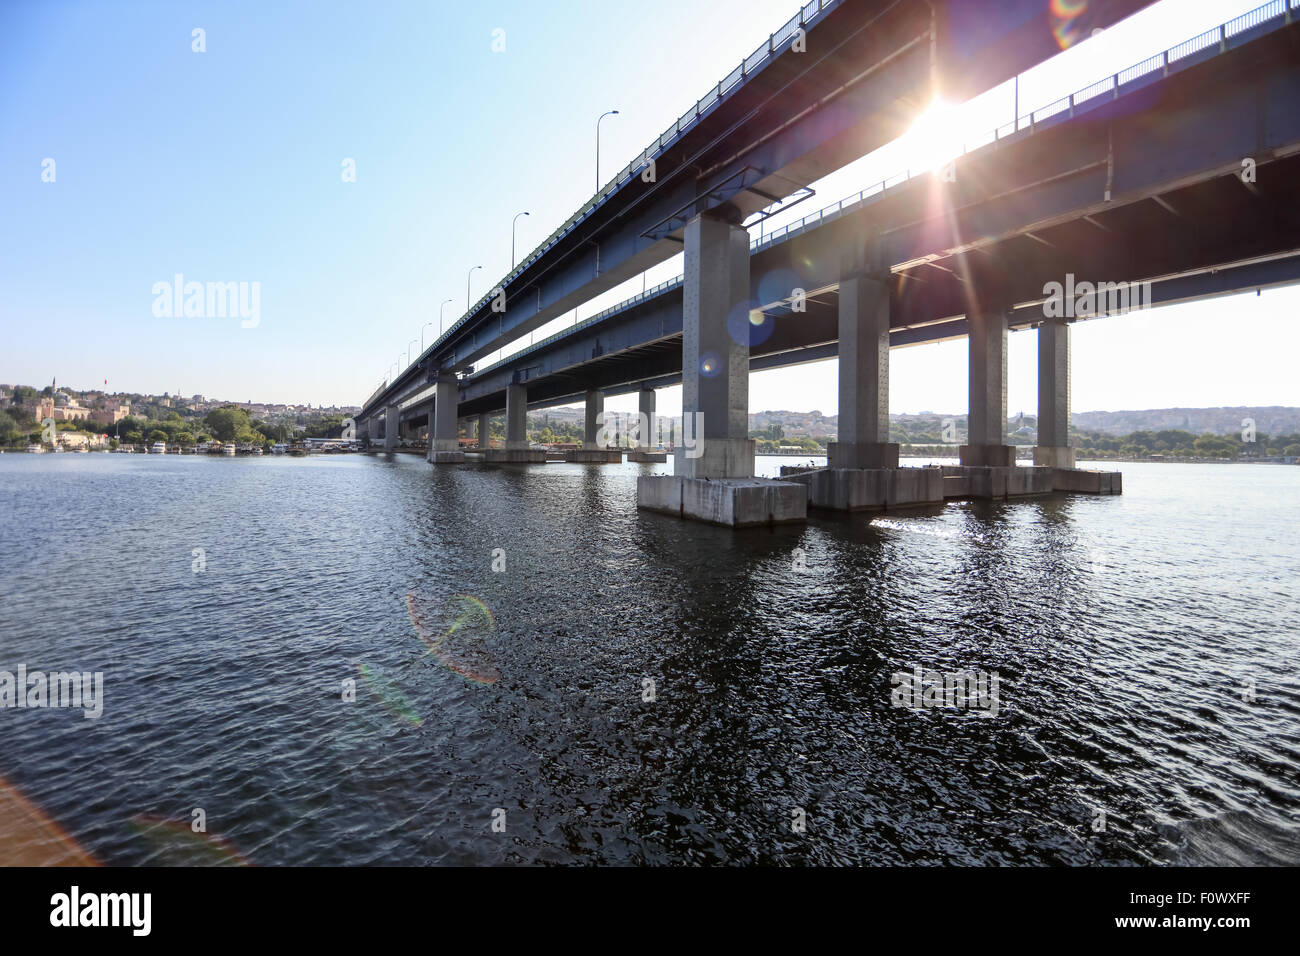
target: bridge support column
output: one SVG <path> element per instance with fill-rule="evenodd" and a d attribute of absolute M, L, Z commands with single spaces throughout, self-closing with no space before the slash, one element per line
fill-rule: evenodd
<path fill-rule="evenodd" d="M 432 463 L 456 463 L 465 461 L 464 453 L 460 451 L 458 436 L 458 384 L 454 375 L 439 375 L 435 387 L 435 404 L 432 416 L 433 425 L 429 441 L 428 461 Z"/>
<path fill-rule="evenodd" d="M 526 386 L 519 384 L 507 385 L 506 434 L 504 448 L 508 450 L 526 450 L 528 446 L 526 430 L 527 397 Z"/>
<path fill-rule="evenodd" d="M 602 450 L 606 447 L 599 443 L 599 433 L 603 423 L 602 419 L 604 412 L 604 396 L 602 391 L 590 389 L 586 391 L 585 402 L 585 420 L 583 450 Z"/>
<path fill-rule="evenodd" d="M 652 388 L 644 387 L 640 391 L 638 397 L 638 409 L 639 417 L 637 442 L 636 447 L 642 450 L 647 450 L 651 448 L 655 430 L 656 402 L 656 393 Z"/>
<path fill-rule="evenodd" d="M 490 415 L 487 413 L 480 413 L 477 418 L 476 435 L 478 448 L 484 450 L 490 448 Z"/>
<path fill-rule="evenodd" d="M 657 449 L 657 444 L 654 440 L 656 433 L 656 397 L 653 388 L 644 387 L 639 391 L 638 404 L 638 426 L 636 447 L 627 453 L 627 461 L 632 462 L 667 462 L 667 453 Z"/>
<path fill-rule="evenodd" d="M 839 391 L 838 440 L 828 447 L 828 467 L 854 469 L 898 468 L 899 463 L 899 445 L 889 442 L 889 375 L 890 291 L 888 283 L 874 278 L 855 276 L 841 281 L 839 289 Z"/>
<path fill-rule="evenodd" d="M 367 435 L 368 440 L 372 445 L 378 441 L 378 421 L 377 417 L 373 416 L 366 421 Z"/>
<path fill-rule="evenodd" d="M 1063 322 L 1049 320 L 1038 327 L 1038 441 L 1034 451 L 1034 465 L 1052 469 L 1052 488 L 1056 491 L 1096 494 L 1122 494 L 1122 473 L 1076 469 L 1076 450 L 1069 445 L 1071 369 L 1070 348 L 1070 326 Z"/>
<path fill-rule="evenodd" d="M 384 438 L 384 449 L 389 452 L 396 450 L 399 443 L 399 424 L 400 412 L 397 405 L 388 405 L 385 411 Z"/>
<path fill-rule="evenodd" d="M 1034 465 L 1066 469 L 1075 468 L 1075 450 L 1069 446 L 1070 403 L 1070 328 L 1068 324 L 1049 320 L 1038 327 L 1038 394 L 1037 445 L 1034 451 Z"/>
<path fill-rule="evenodd" d="M 585 411 L 584 438 L 582 448 L 565 453 L 565 461 L 577 463 L 599 463 L 622 462 L 622 452 L 616 448 L 610 448 L 600 443 L 599 439 L 604 417 L 604 393 L 596 389 L 588 389 L 585 398 Z"/>
<path fill-rule="evenodd" d="M 899 445 L 888 441 L 890 290 L 888 279 L 855 274 L 840 281 L 838 324 L 839 352 L 839 440 L 828 446 L 828 467 L 794 474 L 785 479 L 806 486 L 809 507 L 846 511 L 876 510 L 919 505 L 942 505 L 944 479 L 937 468 L 899 468 Z"/>
<path fill-rule="evenodd" d="M 1008 328 L 1005 308 L 982 309 L 968 316 L 969 364 L 968 444 L 959 448 L 959 458 L 961 466 L 992 467 L 1011 467 L 1015 465 L 1015 448 L 1005 443 L 1007 395 L 1007 358 Z"/>
<path fill-rule="evenodd" d="M 489 462 L 514 463 L 543 463 L 547 460 L 545 450 L 531 451 L 527 437 L 527 387 L 522 384 L 511 384 L 506 387 L 506 431 L 504 447 L 500 449 L 491 449 L 485 452 L 485 460 Z"/>
<path fill-rule="evenodd" d="M 807 492 L 801 485 L 753 478 L 755 442 L 748 438 L 749 314 L 749 234 L 743 227 L 709 215 L 697 215 L 686 224 L 683 305 L 683 443 L 674 452 L 674 475 L 638 477 L 638 506 L 687 518 L 737 527 L 806 520 Z"/>

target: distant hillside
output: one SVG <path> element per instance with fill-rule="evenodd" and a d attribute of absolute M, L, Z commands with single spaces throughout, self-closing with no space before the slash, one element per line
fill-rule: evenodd
<path fill-rule="evenodd" d="M 1071 418 L 1075 429 L 1095 431 L 1118 436 L 1141 430 L 1181 429 L 1195 434 L 1208 433 L 1218 435 L 1235 433 L 1241 430 L 1243 419 L 1252 418 L 1258 433 L 1272 435 L 1300 433 L 1300 408 L 1276 406 L 1241 406 L 1213 408 L 1177 408 L 1108 412 L 1075 412 Z"/>
<path fill-rule="evenodd" d="M 1218 408 L 1179 408 L 1105 412 L 1075 412 L 1072 416 L 1073 428 L 1122 437 L 1136 431 L 1174 429 L 1219 435 L 1234 434 L 1241 430 L 1244 417 L 1254 419 L 1258 433 L 1266 435 L 1300 434 L 1300 408 L 1276 406 L 1266 407 L 1241 406 Z M 766 410 L 749 414 L 750 430 L 764 430 L 778 424 L 785 436 L 820 438 L 837 434 L 838 417 L 815 411 Z M 890 415 L 895 440 L 935 440 L 944 422 L 950 419 L 954 422 L 959 439 L 965 440 L 966 414 L 924 413 Z M 581 407 L 555 408 L 528 414 L 530 427 L 541 427 L 547 419 L 554 424 L 581 423 L 585 414 Z M 1007 434 L 1032 440 L 1036 419 L 1032 414 L 1010 417 Z"/>

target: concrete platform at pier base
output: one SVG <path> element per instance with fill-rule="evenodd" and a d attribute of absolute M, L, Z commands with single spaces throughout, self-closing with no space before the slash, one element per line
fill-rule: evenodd
<path fill-rule="evenodd" d="M 1054 490 L 1053 469 L 1044 467 L 996 466 L 942 466 L 941 471 L 943 478 L 943 495 L 945 499 L 962 498 L 977 498 L 1000 499 L 1049 494 Z"/>
<path fill-rule="evenodd" d="M 443 464 L 462 463 L 466 461 L 465 453 L 460 451 L 453 451 L 431 450 L 428 454 L 427 459 L 430 463 L 437 464 Z"/>
<path fill-rule="evenodd" d="M 543 449 L 534 450 L 530 449 L 488 449 L 483 453 L 482 460 L 486 463 L 545 463 L 547 459 L 547 452 Z"/>
<path fill-rule="evenodd" d="M 944 497 L 944 477 L 939 467 L 916 468 L 842 469 L 822 469 L 789 476 L 783 480 L 804 485 L 808 494 L 808 507 L 844 511 L 884 510 L 899 507 L 942 504 Z"/>
<path fill-rule="evenodd" d="M 666 463 L 668 459 L 668 454 L 666 451 L 644 450 L 632 450 L 627 453 L 626 459 L 628 462 L 643 463 Z"/>
<path fill-rule="evenodd" d="M 802 484 L 759 478 L 691 478 L 673 475 L 643 476 L 637 479 L 637 507 L 686 519 L 738 528 L 804 522 L 807 515 L 807 490 Z"/>
<path fill-rule="evenodd" d="M 1102 495 L 1122 495 L 1122 473 L 1077 469 L 1057 469 L 1052 469 L 1053 490 L 1060 492 Z"/>
<path fill-rule="evenodd" d="M 566 450 L 564 460 L 570 463 L 621 463 L 623 459 L 621 449 L 577 449 L 567 451 Z"/>

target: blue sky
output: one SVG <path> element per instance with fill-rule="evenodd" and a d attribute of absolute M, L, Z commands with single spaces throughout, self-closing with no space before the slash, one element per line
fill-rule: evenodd
<path fill-rule="evenodd" d="M 449 320 L 464 310 L 468 270 L 475 300 L 509 269 L 512 218 L 518 212 L 521 257 L 593 193 L 595 117 L 617 107 L 601 128 L 602 177 L 607 179 L 796 10 L 789 0 L 663 0 L 652 5 L 590 2 L 437 4 L 377 1 L 363 6 L 292 3 L 9 2 L 0 6 L 0 245 L 0 382 L 44 383 L 54 376 L 71 386 L 205 395 L 244 400 L 355 404 L 365 398 L 390 368 L 434 334 L 442 300 Z M 1073 378 L 1075 409 L 1237 404 L 1300 404 L 1295 371 L 1297 290 L 1282 290 L 1076 325 Z M 1021 78 L 1021 109 L 1041 105 L 1259 4 L 1253 0 L 1166 0 Z M 965 342 L 894 351 L 892 409 L 965 410 Z M 178 273 L 190 280 L 260 282 L 260 322 L 252 329 L 233 318 L 155 317 L 152 287 Z M 834 363 L 753 375 L 750 407 L 835 410 Z M 895 173 L 907 150 L 883 150 L 818 184 L 818 206 Z M 1034 408 L 1034 332 L 1011 338 L 1010 411 Z M 967 109 L 972 129 L 1009 120 L 1008 90 L 1002 88 Z M 638 280 L 578 310 L 582 318 L 641 288 Z M 670 261 L 646 276 L 651 285 L 681 271 Z M 192 52 L 194 28 L 205 30 L 206 53 Z M 674 388 L 660 398 L 661 413 L 680 403 Z M 55 182 L 40 179 L 45 158 L 55 160 Z M 355 160 L 356 182 L 342 182 L 346 159 Z M 504 30 L 505 52 L 492 52 L 496 29 Z"/>

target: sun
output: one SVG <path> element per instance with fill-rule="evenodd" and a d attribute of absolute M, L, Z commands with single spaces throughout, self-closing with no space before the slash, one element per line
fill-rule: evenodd
<path fill-rule="evenodd" d="M 903 138 L 903 147 L 909 170 L 916 171 L 937 169 L 962 152 L 962 141 L 958 123 L 959 112 L 956 106 L 942 101 L 935 101 L 921 113 Z"/>

